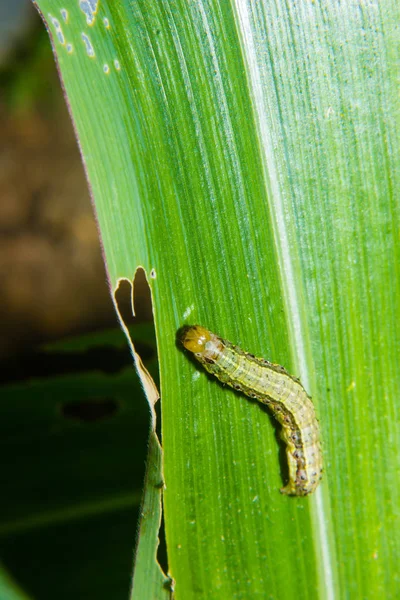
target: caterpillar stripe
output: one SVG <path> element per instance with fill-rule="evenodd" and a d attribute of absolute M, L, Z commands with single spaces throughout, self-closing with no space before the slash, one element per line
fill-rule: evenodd
<path fill-rule="evenodd" d="M 319 426 L 311 400 L 299 381 L 287 373 L 283 367 L 248 353 L 226 340 L 219 337 L 203 327 L 197 325 L 183 328 L 181 336 L 182 343 L 186 350 L 192 353 L 208 372 L 214 375 L 222 382 L 252 398 L 255 398 L 270 408 L 274 416 L 282 426 L 281 436 L 287 445 L 286 449 L 289 471 L 289 482 L 280 491 L 285 494 L 303 496 L 313 493 L 322 477 L 322 458 Z"/>

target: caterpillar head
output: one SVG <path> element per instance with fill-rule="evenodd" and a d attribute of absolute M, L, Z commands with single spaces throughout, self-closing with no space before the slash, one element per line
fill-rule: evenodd
<path fill-rule="evenodd" d="M 207 342 L 211 341 L 213 335 L 207 329 L 198 325 L 193 326 L 189 326 L 184 328 L 181 335 L 181 341 L 185 349 L 195 354 L 203 353 L 205 350 L 205 346 Z"/>

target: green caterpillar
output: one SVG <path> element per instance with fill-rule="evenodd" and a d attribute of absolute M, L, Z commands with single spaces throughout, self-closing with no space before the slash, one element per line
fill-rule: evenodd
<path fill-rule="evenodd" d="M 213 374 L 222 382 L 252 398 L 255 398 L 270 408 L 274 416 L 282 426 L 282 438 L 287 444 L 286 452 L 289 466 L 289 483 L 280 490 L 283 494 L 305 496 L 315 491 L 322 477 L 323 469 L 319 426 L 311 400 L 298 380 L 287 373 L 283 367 L 245 352 L 238 347 L 214 334 L 202 326 L 197 325 L 183 328 L 181 339 L 182 343 L 186 350 L 190 351 L 209 373 Z"/>

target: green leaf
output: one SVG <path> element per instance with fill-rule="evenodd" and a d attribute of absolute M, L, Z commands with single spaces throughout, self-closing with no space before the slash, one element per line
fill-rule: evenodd
<path fill-rule="evenodd" d="M 141 510 L 141 520 L 140 533 L 135 558 L 135 572 L 132 585 L 131 599 L 137 598 L 153 600 L 157 598 L 170 598 L 172 581 L 165 576 L 157 560 L 157 551 L 159 544 L 159 530 L 161 523 L 161 495 L 164 483 L 161 477 L 162 450 L 156 436 L 152 430 L 150 434 L 144 499 Z"/>
<path fill-rule="evenodd" d="M 4 600 L 28 600 L 28 596 L 22 592 L 4 569 L 0 566 L 0 597 Z"/>
<path fill-rule="evenodd" d="M 64 22 L 65 3 L 55 0 L 37 2 L 49 27 L 93 195 L 112 289 L 122 277 L 132 280 L 138 266 L 145 268 L 152 293 L 160 366 L 165 493 L 164 502 L 169 571 L 175 582 L 176 598 L 274 598 L 396 597 L 400 591 L 397 567 L 399 557 L 399 417 L 396 403 L 399 391 L 399 217 L 400 151 L 399 48 L 396 29 L 400 8 L 393 0 L 374 3 L 273 2 L 269 0 L 188 0 L 82 1 L 70 5 Z M 287 498 L 278 494 L 286 471 L 280 469 L 276 428 L 261 407 L 209 380 L 176 346 L 176 332 L 182 324 L 196 322 L 297 374 L 314 399 L 321 424 L 325 462 L 325 479 L 313 497 Z"/>

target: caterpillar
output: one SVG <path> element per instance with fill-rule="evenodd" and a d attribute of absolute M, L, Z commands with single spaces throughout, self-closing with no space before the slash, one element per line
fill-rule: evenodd
<path fill-rule="evenodd" d="M 248 353 L 230 342 L 219 337 L 202 326 L 196 325 L 184 327 L 181 331 L 180 338 L 185 349 L 193 354 L 206 370 L 218 378 L 221 382 L 246 395 L 268 406 L 277 420 L 282 426 L 281 436 L 286 445 L 289 473 L 289 481 L 280 491 L 286 495 L 305 496 L 315 491 L 322 477 L 323 468 L 319 426 L 311 400 L 298 379 L 291 376 L 283 367 Z"/>

